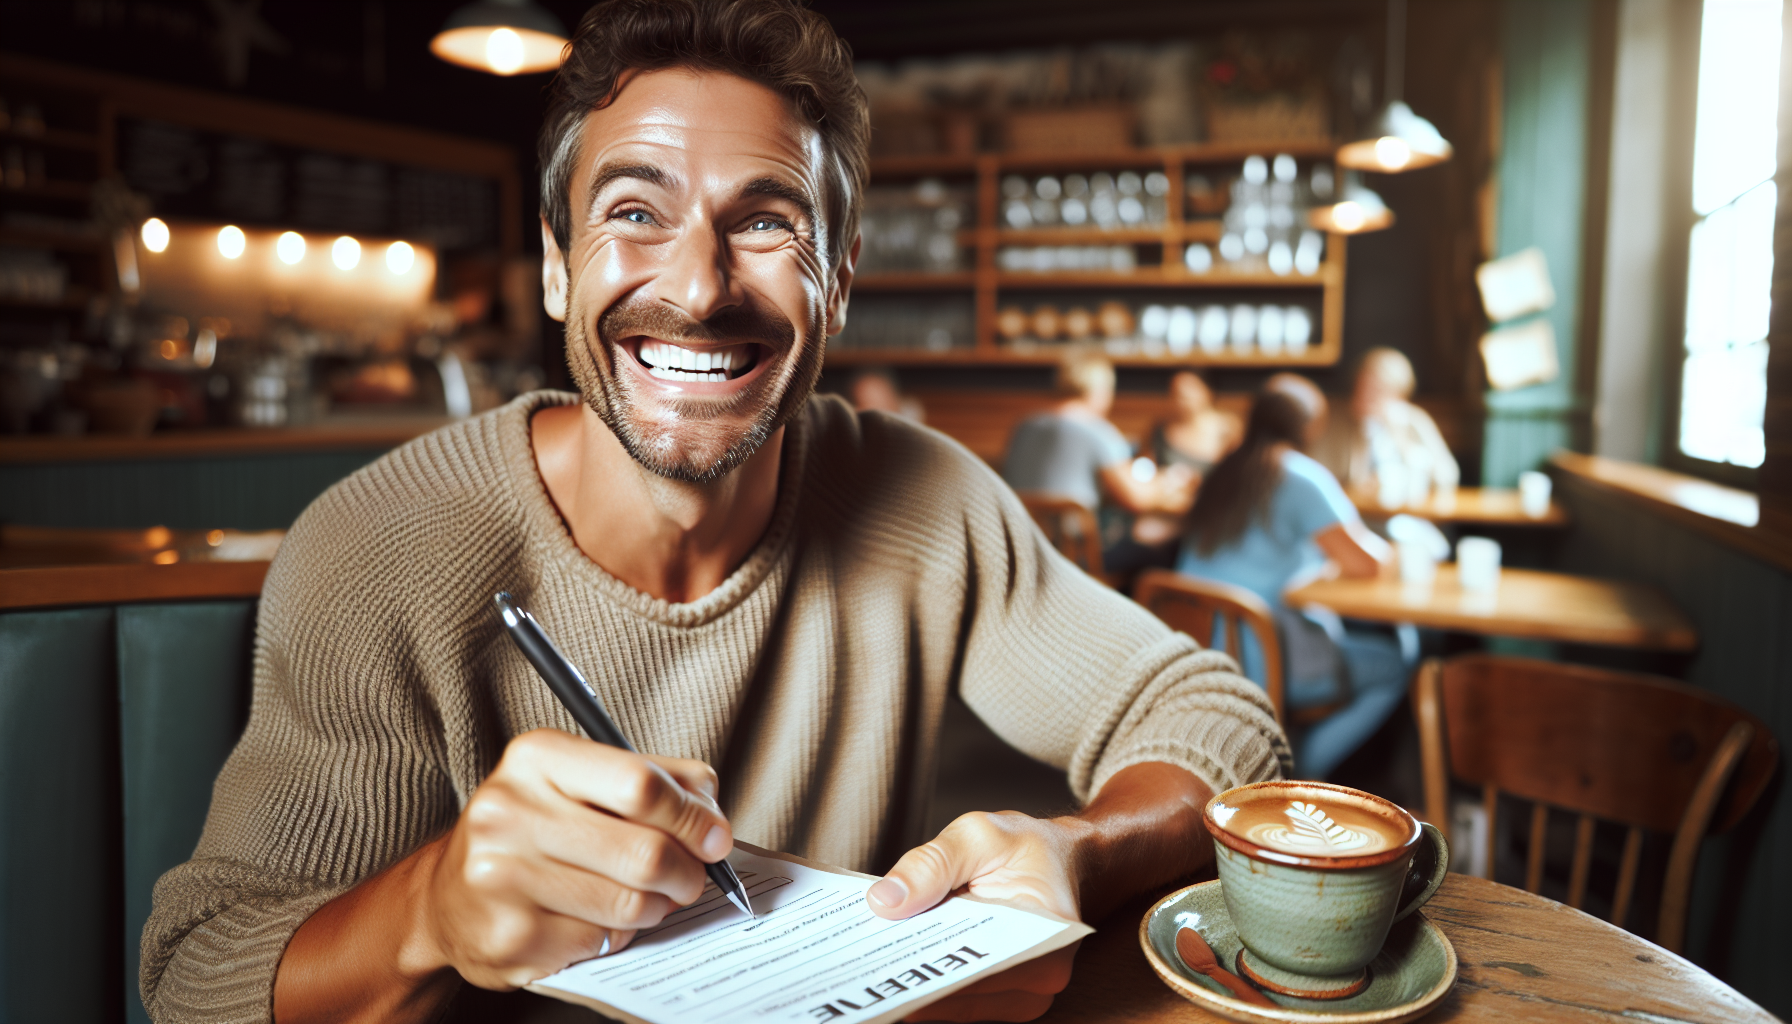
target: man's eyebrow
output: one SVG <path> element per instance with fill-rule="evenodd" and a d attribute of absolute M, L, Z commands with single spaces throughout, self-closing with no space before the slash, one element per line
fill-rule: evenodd
<path fill-rule="evenodd" d="M 611 164 L 599 168 L 595 174 L 587 191 L 587 206 L 593 204 L 601 191 L 611 183 L 619 179 L 630 178 L 644 181 L 663 188 L 671 188 L 672 181 L 670 175 L 658 167 L 644 164 Z"/>
<path fill-rule="evenodd" d="M 783 180 L 771 177 L 761 177 L 749 182 L 742 187 L 738 197 L 742 199 L 758 196 L 782 199 L 798 207 L 806 219 L 813 223 L 817 220 L 814 201 L 806 191 Z"/>

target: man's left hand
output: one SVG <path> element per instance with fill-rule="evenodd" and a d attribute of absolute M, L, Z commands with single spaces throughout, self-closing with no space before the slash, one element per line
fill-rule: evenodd
<path fill-rule="evenodd" d="M 1079 815 L 1041 820 L 1016 812 L 975 812 L 959 817 L 933 840 L 905 854 L 867 893 L 867 904 L 879 917 L 905 919 L 960 893 L 1006 901 L 1073 920 L 1099 915 L 1127 898 L 1193 871 L 1212 857 L 1212 845 L 1201 822 L 1201 810 L 1212 791 L 1190 772 L 1167 764 L 1146 763 L 1117 772 Z M 1069 981 L 1076 943 L 984 979 L 916 1012 L 909 1021 L 1030 1021 L 1044 1014 Z"/>
<path fill-rule="evenodd" d="M 870 887 L 867 903 L 875 914 L 890 919 L 906 918 L 935 906 L 948 896 L 961 893 L 1004 900 L 1073 920 L 1079 919 L 1077 856 L 1080 841 L 1094 832 L 1093 826 L 1074 818 L 1040 820 L 1017 812 L 973 813 L 960 816 L 935 839 L 903 855 L 887 876 Z M 1044 1013 L 1069 980 L 1076 943 L 983 980 L 917 1012 L 910 1021 L 1031 1021 Z"/>

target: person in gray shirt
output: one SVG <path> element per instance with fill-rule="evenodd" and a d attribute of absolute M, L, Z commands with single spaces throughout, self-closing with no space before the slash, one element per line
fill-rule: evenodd
<path fill-rule="evenodd" d="M 1065 359 L 1057 370 L 1057 389 L 1063 400 L 1050 411 L 1023 420 L 1010 439 L 1003 467 L 1003 479 L 1018 493 L 1048 494 L 1068 498 L 1095 511 L 1105 505 L 1122 514 L 1103 523 L 1104 549 L 1127 545 L 1128 517 L 1155 513 L 1179 516 L 1190 507 L 1197 478 L 1184 467 L 1172 466 L 1143 480 L 1133 474 L 1133 448 L 1106 417 L 1113 404 L 1115 381 L 1113 366 L 1096 354 L 1076 354 Z"/>

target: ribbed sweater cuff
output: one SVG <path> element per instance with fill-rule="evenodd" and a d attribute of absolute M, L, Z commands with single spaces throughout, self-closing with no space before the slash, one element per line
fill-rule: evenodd
<path fill-rule="evenodd" d="M 280 901 L 256 899 L 236 903 L 192 928 L 175 949 L 153 992 L 145 988 L 141 994 L 150 1018 L 158 1024 L 194 1021 L 269 1024 L 273 1021 L 273 984 L 284 951 L 299 927 L 324 905 L 350 887 L 344 886 L 311 892 Z M 144 983 L 153 977 L 146 962 L 142 975 Z"/>

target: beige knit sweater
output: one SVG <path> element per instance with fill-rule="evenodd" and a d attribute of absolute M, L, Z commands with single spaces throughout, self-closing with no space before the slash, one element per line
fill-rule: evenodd
<path fill-rule="evenodd" d="M 1276 775 L 1288 750 L 1261 690 L 1121 596 L 1091 580 L 1050 549 L 1013 495 L 975 456 L 940 434 L 882 414 L 857 414 L 835 398 L 814 398 L 787 431 L 779 501 L 765 538 L 719 589 L 690 604 L 668 604 L 627 587 L 586 558 L 571 539 L 539 480 L 528 437 L 531 412 L 577 396 L 540 392 L 408 444 L 334 486 L 297 520 L 267 578 L 260 611 L 250 724 L 217 781 L 208 821 L 193 858 L 160 879 L 142 942 L 142 997 L 156 1021 L 268 1021 L 276 965 L 296 928 L 321 905 L 448 828 L 512 736 L 537 727 L 578 728 L 503 635 L 490 596 L 502 588 L 517 594 L 587 675 L 624 731 L 643 751 L 701 759 L 719 769 L 722 805 L 742 840 L 829 863 L 875 871 L 921 840 L 943 701 L 953 689 L 1005 740 L 1036 759 L 1067 769 L 1073 791 L 1084 799 L 1119 769 L 1150 760 L 1185 766 L 1217 790 Z"/>

